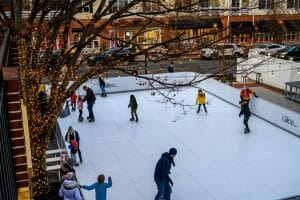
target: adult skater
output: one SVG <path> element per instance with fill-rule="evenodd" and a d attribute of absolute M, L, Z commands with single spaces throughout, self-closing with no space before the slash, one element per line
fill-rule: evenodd
<path fill-rule="evenodd" d="M 244 133 L 249 133 L 250 131 L 248 124 L 248 121 L 251 115 L 251 110 L 250 112 L 248 101 L 244 100 L 245 101 L 241 100 L 239 103 L 241 106 L 241 110 L 239 114 L 239 118 L 240 117 L 243 115 L 244 115 L 244 119 L 243 122 L 245 126 Z"/>
<path fill-rule="evenodd" d="M 173 186 L 173 182 L 170 177 L 169 174 L 170 174 L 171 164 L 175 167 L 174 157 L 176 156 L 177 152 L 176 148 L 172 148 L 167 152 L 163 153 L 161 157 L 158 161 L 155 168 L 154 177 L 155 182 L 157 186 L 158 191 L 155 197 L 155 200 L 158 200 L 162 199 L 166 200 L 170 200 L 170 196 L 172 192 L 172 190 L 170 184 Z"/>
<path fill-rule="evenodd" d="M 111 177 L 108 177 L 108 183 L 105 183 L 105 176 L 103 175 L 99 175 L 98 177 L 98 181 L 95 183 L 89 186 L 83 185 L 82 188 L 86 190 L 90 190 L 95 189 L 95 192 L 96 200 L 106 200 L 106 190 L 112 186 L 112 181 Z"/>
<path fill-rule="evenodd" d="M 206 103 L 206 97 L 204 92 L 200 89 L 199 88 L 197 95 L 196 103 L 198 106 L 197 113 L 201 112 L 200 111 L 200 108 L 202 104 L 203 106 L 206 114 L 207 112 L 205 101 Z"/>
<path fill-rule="evenodd" d="M 256 98 L 258 97 L 254 91 L 250 89 L 245 85 L 244 86 L 240 93 L 240 97 L 242 101 L 247 101 L 249 103 L 251 96 L 252 93 Z"/>
<path fill-rule="evenodd" d="M 60 188 L 59 192 L 59 196 L 65 200 L 82 200 L 81 193 L 80 195 L 79 184 L 75 181 L 73 179 L 74 173 L 72 172 L 68 172 L 67 174 L 63 176 L 64 181 L 63 182 Z"/>
<path fill-rule="evenodd" d="M 89 122 L 94 122 L 95 120 L 93 111 L 93 107 L 95 103 L 96 98 L 93 90 L 87 86 L 85 85 L 84 84 L 83 88 L 86 92 L 86 97 L 85 95 L 84 101 L 87 101 L 87 107 L 89 114 L 89 116 L 87 118 Z"/>
<path fill-rule="evenodd" d="M 80 147 L 80 140 L 79 133 L 75 130 L 74 130 L 72 126 L 69 126 L 68 130 L 65 136 L 65 141 L 66 141 L 71 144 L 71 141 L 74 140 L 76 141 L 78 146 L 77 149 L 80 162 L 81 164 L 82 162 L 82 157 Z"/>
<path fill-rule="evenodd" d="M 106 84 L 105 86 L 105 82 L 99 74 L 99 77 L 98 78 L 101 91 L 101 96 L 103 97 L 107 97 L 107 94 L 105 88 Z"/>

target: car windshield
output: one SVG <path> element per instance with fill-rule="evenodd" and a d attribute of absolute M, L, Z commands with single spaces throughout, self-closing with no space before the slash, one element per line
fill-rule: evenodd
<path fill-rule="evenodd" d="M 265 49 L 269 46 L 265 45 L 261 45 L 262 46 L 258 46 L 260 47 L 258 48 Z"/>

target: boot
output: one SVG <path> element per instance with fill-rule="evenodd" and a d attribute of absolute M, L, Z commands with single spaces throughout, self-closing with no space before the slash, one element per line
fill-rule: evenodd
<path fill-rule="evenodd" d="M 136 122 L 138 122 L 138 118 L 136 116 Z"/>
<path fill-rule="evenodd" d="M 134 118 L 130 118 L 130 121 L 134 121 Z"/>

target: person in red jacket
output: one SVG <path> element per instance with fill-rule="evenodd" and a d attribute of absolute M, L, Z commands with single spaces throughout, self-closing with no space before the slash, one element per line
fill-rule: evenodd
<path fill-rule="evenodd" d="M 249 103 L 251 96 L 252 93 L 256 98 L 258 97 L 253 90 L 252 90 L 248 88 L 247 87 L 245 84 L 244 86 L 240 93 L 240 97 L 242 101 L 247 101 Z"/>
<path fill-rule="evenodd" d="M 77 96 L 75 91 L 71 96 L 70 99 L 71 97 L 71 107 L 72 107 L 71 111 L 75 111 L 76 110 L 76 106 Z"/>

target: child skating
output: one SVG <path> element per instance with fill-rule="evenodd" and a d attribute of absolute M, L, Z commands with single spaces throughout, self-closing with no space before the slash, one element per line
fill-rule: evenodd
<path fill-rule="evenodd" d="M 76 104 L 77 96 L 75 92 L 71 95 L 70 100 L 71 98 L 71 107 L 72 107 L 71 111 L 74 111 L 72 112 L 76 111 Z"/>
<path fill-rule="evenodd" d="M 77 163 L 76 155 L 78 150 L 78 144 L 76 140 L 74 139 L 70 141 L 70 144 L 68 148 L 70 149 L 70 152 L 71 158 L 74 158 L 76 162 L 75 166 L 76 166 L 80 165 Z"/>
<path fill-rule="evenodd" d="M 204 92 L 200 89 L 199 88 L 197 95 L 196 103 L 198 106 L 197 113 L 201 112 L 200 111 L 201 105 L 203 105 L 205 113 L 207 113 L 206 104 L 205 105 L 206 99 L 206 97 Z"/>
<path fill-rule="evenodd" d="M 137 109 L 138 105 L 136 101 L 136 99 L 134 95 L 130 95 L 130 101 L 128 107 L 129 108 L 130 106 L 131 110 L 131 116 L 130 121 L 134 121 L 134 119 L 137 123 L 138 122 Z"/>
<path fill-rule="evenodd" d="M 78 121 L 81 122 L 85 119 L 82 117 L 83 109 L 83 100 L 81 96 L 79 96 L 77 102 L 77 108 L 79 112 L 79 114 Z"/>
<path fill-rule="evenodd" d="M 245 126 L 244 133 L 249 133 L 250 131 L 248 124 L 248 121 L 251 115 L 251 110 L 250 112 L 248 101 L 246 100 L 242 100 L 238 103 L 241 105 L 241 110 L 239 114 L 239 118 L 240 117 L 243 115 L 244 115 L 244 119 L 243 122 Z"/>

